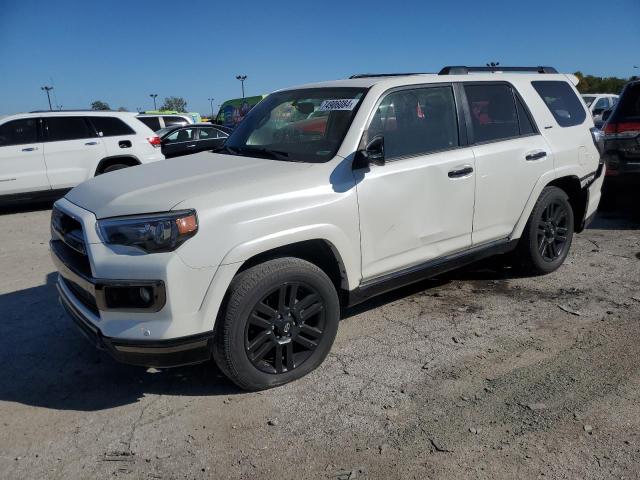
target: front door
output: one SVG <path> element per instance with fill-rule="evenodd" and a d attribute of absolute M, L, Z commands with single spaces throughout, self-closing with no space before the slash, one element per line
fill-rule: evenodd
<path fill-rule="evenodd" d="M 38 141 L 38 118 L 26 118 L 10 121 L 0 125 L 0 196 L 37 191 L 49 190 L 50 186 L 46 173 L 46 166 L 44 161 L 42 143 Z"/>
<path fill-rule="evenodd" d="M 379 166 L 372 164 L 367 172 L 357 171 L 356 176 L 361 176 L 357 185 L 360 219 L 362 260 L 362 276 L 365 281 L 386 274 L 396 272 L 441 256 L 463 250 L 471 246 L 471 239 L 475 185 L 475 162 L 471 148 L 461 146 L 453 88 L 450 84 L 416 88 L 395 90 L 383 97 L 366 131 L 364 141 L 378 135 L 384 136 L 386 164 Z"/>

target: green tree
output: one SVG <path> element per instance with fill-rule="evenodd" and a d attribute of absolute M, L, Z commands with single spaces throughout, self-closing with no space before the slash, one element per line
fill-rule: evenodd
<path fill-rule="evenodd" d="M 614 77 L 599 77 L 591 75 L 585 75 L 579 71 L 574 73 L 579 80 L 577 88 L 580 93 L 606 93 L 619 94 L 624 85 L 630 80 Z"/>
<path fill-rule="evenodd" d="M 127 112 L 128 110 L 124 107 L 119 107 L 117 110 L 117 111 L 122 112 Z"/>
<path fill-rule="evenodd" d="M 110 107 L 108 103 L 98 100 L 97 100 L 91 103 L 91 109 L 99 111 L 104 110 L 110 110 Z"/>
<path fill-rule="evenodd" d="M 166 97 L 162 106 L 161 105 L 161 110 L 174 110 L 180 112 L 186 112 L 187 104 L 186 100 L 184 98 L 171 96 L 172 97 Z"/>

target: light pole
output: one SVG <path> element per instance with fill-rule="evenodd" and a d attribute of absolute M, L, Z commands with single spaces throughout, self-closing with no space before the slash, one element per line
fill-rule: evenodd
<path fill-rule="evenodd" d="M 151 94 L 148 96 L 152 97 L 154 105 L 154 110 L 157 110 L 156 103 L 156 96 L 157 98 L 158 94 Z"/>
<path fill-rule="evenodd" d="M 245 75 L 237 75 L 236 78 L 237 80 L 241 81 L 242 95 L 243 100 L 245 96 L 244 89 L 244 81 L 246 80 L 247 76 Z"/>
<path fill-rule="evenodd" d="M 49 105 L 49 109 L 52 110 L 52 108 L 50 96 L 50 91 L 55 87 L 51 86 L 46 86 L 46 85 L 41 87 L 41 90 L 45 91 L 47 95 Z"/>
<path fill-rule="evenodd" d="M 213 104 L 214 98 L 208 98 L 209 102 L 210 102 L 211 110 L 211 119 L 213 119 L 214 115 Z"/>

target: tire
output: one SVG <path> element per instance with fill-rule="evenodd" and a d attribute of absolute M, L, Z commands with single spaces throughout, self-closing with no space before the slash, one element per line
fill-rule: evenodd
<path fill-rule="evenodd" d="M 337 332 L 340 315 L 339 299 L 333 283 L 323 271 L 312 263 L 297 258 L 287 257 L 268 261 L 241 272 L 231 283 L 227 297 L 225 309 L 217 321 L 213 346 L 213 354 L 216 364 L 229 379 L 244 390 L 255 391 L 275 387 L 295 380 L 309 373 L 321 364 L 329 352 Z"/>
<path fill-rule="evenodd" d="M 517 259 L 524 273 L 532 275 L 540 275 L 550 273 L 559 268 L 567 257 L 572 241 L 574 230 L 574 214 L 566 193 L 558 187 L 545 187 L 541 193 L 528 220 L 516 251 Z"/>
<path fill-rule="evenodd" d="M 131 165 L 124 164 L 118 163 L 117 164 L 113 164 L 103 169 L 99 174 L 103 174 L 122 169 L 127 168 Z"/>

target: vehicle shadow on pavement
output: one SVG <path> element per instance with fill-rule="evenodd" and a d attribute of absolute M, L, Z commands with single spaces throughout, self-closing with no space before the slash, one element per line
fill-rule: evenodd
<path fill-rule="evenodd" d="M 0 216 L 5 215 L 21 213 L 26 213 L 45 210 L 51 210 L 55 200 L 51 200 L 49 201 L 41 201 L 30 203 L 23 203 L 11 205 L 0 206 Z"/>
<path fill-rule="evenodd" d="M 601 201 L 598 210 L 598 214 L 588 228 L 596 230 L 640 230 L 640 185 L 619 185 L 614 184 L 610 185 L 605 182 L 605 187 L 603 188 Z"/>
<path fill-rule="evenodd" d="M 0 401 L 17 402 L 22 404 L 60 410 L 96 411 L 137 402 L 146 394 L 180 395 L 189 396 L 234 395 L 242 392 L 223 376 L 212 361 L 200 365 L 163 370 L 156 373 L 150 373 L 144 368 L 118 364 L 106 354 L 97 350 L 84 339 L 58 303 L 55 282 L 57 275 L 53 272 L 47 275 L 45 285 L 0 295 L 0 310 L 3 314 L 0 324 L 0 364 L 4 367 L 0 379 Z"/>

